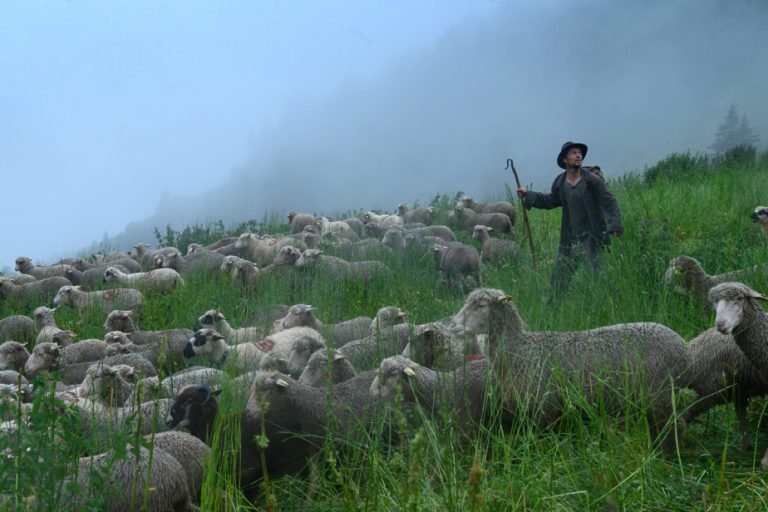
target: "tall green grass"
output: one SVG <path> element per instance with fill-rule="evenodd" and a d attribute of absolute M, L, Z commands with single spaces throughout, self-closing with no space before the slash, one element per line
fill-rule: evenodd
<path fill-rule="evenodd" d="M 246 397 L 226 380 L 202 497 L 203 510 L 294 509 L 352 510 L 765 510 L 768 484 L 758 465 L 767 444 L 763 430 L 765 400 L 754 400 L 749 417 L 755 448 L 748 452 L 740 450 L 737 422 L 730 405 L 718 407 L 690 424 L 676 454 L 665 457 L 650 438 L 645 417 L 632 413 L 617 419 L 596 405 L 583 403 L 578 392 L 565 392 L 572 406 L 552 428 L 542 430 L 525 418 L 518 418 L 507 432 L 496 419 L 469 442 L 462 438 L 455 414 L 447 410 L 432 416 L 397 401 L 389 405 L 374 433 L 362 433 L 351 441 L 327 442 L 313 463 L 312 474 L 271 479 L 268 486 L 241 491 L 235 479 L 240 434 L 239 415 Z M 560 211 L 529 210 L 538 267 L 534 272 L 521 219 L 515 237 L 522 252 L 516 265 L 482 268 L 483 286 L 499 288 L 511 295 L 530 330 L 577 330 L 630 321 L 656 321 L 669 326 L 688 340 L 713 325 L 712 314 L 661 284 L 670 259 L 683 253 L 694 257 L 712 274 L 764 263 L 768 240 L 748 219 L 754 206 L 765 203 L 764 191 L 768 190 L 768 156 L 740 153 L 715 159 L 674 154 L 642 174 L 630 174 L 608 182 L 623 212 L 625 235 L 614 240 L 599 277 L 579 269 L 564 298 L 555 308 L 545 305 L 549 276 L 559 237 Z M 318 317 L 327 324 L 360 315 L 372 316 L 383 305 L 397 305 L 407 312 L 409 322 L 424 323 L 456 313 L 466 296 L 441 280 L 432 268 L 432 258 L 413 254 L 385 261 L 393 270 L 393 278 L 365 287 L 358 283 L 300 278 L 292 285 L 279 277 L 262 283 L 256 291 L 230 284 L 223 276 L 200 273 L 188 277 L 188 286 L 168 296 L 151 296 L 138 323 L 141 328 L 194 327 L 199 314 L 218 307 L 237 327 L 256 311 L 272 304 L 308 303 L 316 307 Z M 78 456 L 112 447 L 123 453 L 133 438 L 129 429 L 113 433 L 109 447 L 82 437 L 69 416 L 57 414 L 50 392 L 36 397 L 29 426 L 0 434 L 0 492 L 5 498 L 0 507 L 24 509 L 24 497 L 36 495 L 39 510 L 69 510 L 61 489 Z M 161 243 L 207 242 L 235 233 L 215 224 L 157 234 Z M 55 313 L 59 326 L 76 331 L 81 339 L 104 336 L 98 321 L 79 325 L 76 313 L 63 308 Z M 272 213 L 260 221 L 248 221 L 236 229 L 287 231 Z M 0 315 L 29 314 L 36 305 L 2 302 Z M 446 209 L 460 193 L 437 194 L 432 203 Z M 755 289 L 768 290 L 768 274 L 757 274 L 747 283 Z M 11 402 L 0 409 L 5 419 L 19 417 L 19 403 Z M 689 392 L 675 398 L 680 413 L 692 400 Z M 466 243 L 474 243 L 466 232 L 459 237 Z"/>

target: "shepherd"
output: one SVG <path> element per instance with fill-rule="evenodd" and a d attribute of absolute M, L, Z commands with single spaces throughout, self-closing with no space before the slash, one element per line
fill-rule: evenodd
<path fill-rule="evenodd" d="M 599 271 L 604 250 L 611 243 L 610 236 L 620 237 L 623 233 L 621 214 L 618 203 L 607 187 L 602 178 L 582 167 L 582 161 L 586 156 L 588 148 L 585 144 L 568 141 L 564 143 L 557 157 L 557 165 L 566 171 L 555 177 L 550 193 L 529 191 L 518 185 L 517 194 L 522 200 L 525 208 L 551 209 L 562 206 L 562 216 L 559 246 L 551 276 L 549 302 L 562 298 L 566 291 L 573 275 L 581 262 L 585 260 L 592 273 L 596 275 Z"/>

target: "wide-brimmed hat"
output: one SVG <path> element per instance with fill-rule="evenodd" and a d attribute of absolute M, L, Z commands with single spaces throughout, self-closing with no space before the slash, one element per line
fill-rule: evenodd
<path fill-rule="evenodd" d="M 574 147 L 581 149 L 582 153 L 582 158 L 585 158 L 587 153 L 588 147 L 584 144 L 580 143 L 576 143 L 569 141 L 564 143 L 559 154 L 557 158 L 557 164 L 560 168 L 565 169 L 566 167 L 562 160 L 565 156 L 568 150 Z"/>

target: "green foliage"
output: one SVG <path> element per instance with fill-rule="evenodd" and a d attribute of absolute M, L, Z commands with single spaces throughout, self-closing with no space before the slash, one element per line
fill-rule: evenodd
<path fill-rule="evenodd" d="M 348 440 L 337 439 L 323 445 L 308 475 L 294 475 L 239 489 L 235 474 L 239 455 L 240 419 L 246 392 L 233 386 L 230 374 L 224 382 L 202 497 L 202 510 L 476 510 L 765 510 L 768 487 L 758 467 L 766 444 L 761 433 L 752 452 L 739 449 L 737 421 L 729 405 L 717 407 L 690 424 L 678 453 L 668 459 L 652 444 L 640 402 L 622 418 L 613 417 L 599 404 L 588 404 L 577 391 L 562 383 L 568 412 L 550 429 L 541 430 L 525 417 L 517 417 L 504 430 L 499 412 L 469 440 L 462 436 L 456 411 L 442 409 L 432 412 L 403 403 L 401 395 L 382 410 L 373 429 Z M 662 279 L 670 259 L 683 253 L 698 259 L 709 273 L 715 274 L 763 263 L 768 240 L 748 219 L 754 206 L 766 202 L 762 192 L 768 188 L 768 154 L 745 149 L 715 158 L 685 154 L 671 155 L 640 175 L 630 174 L 608 183 L 622 207 L 625 231 L 606 255 L 601 275 L 594 277 L 580 268 L 562 302 L 552 309 L 545 304 L 550 273 L 559 238 L 560 210 L 529 212 L 538 265 L 534 272 L 524 228 L 515 234 L 521 253 L 516 264 L 503 267 L 485 266 L 482 270 L 483 285 L 510 293 L 530 331 L 579 330 L 623 322 L 654 321 L 667 325 L 688 339 L 712 326 L 712 314 L 663 285 Z M 198 273 L 185 276 L 187 286 L 165 296 L 149 296 L 138 325 L 145 330 L 195 326 L 198 315 L 217 306 L 235 327 L 274 304 L 312 303 L 321 321 L 331 323 L 361 315 L 371 316 L 383 305 L 398 305 L 413 323 L 427 323 L 450 315 L 459 310 L 466 296 L 439 280 L 428 256 L 410 254 L 385 258 L 393 278 L 366 286 L 321 275 L 290 278 L 275 274 L 250 290 L 217 274 Z M 95 492 L 76 507 L 63 498 L 71 493 L 69 480 L 78 457 L 110 448 L 128 456 L 135 437 L 128 428 L 86 440 L 74 418 L 62 414 L 51 387 L 36 381 L 31 420 L 17 431 L 0 430 L 0 495 L 0 510 L 25 509 L 25 500 L 34 494 L 41 510 L 102 510 L 104 497 Z M 249 221 L 228 231 L 218 223 L 166 231 L 159 239 L 163 245 L 207 242 L 242 231 L 285 233 L 287 226 L 267 213 L 261 221 Z M 56 310 L 58 326 L 75 330 L 81 338 L 102 338 L 103 328 L 95 318 L 78 325 L 78 315 L 67 307 Z M 765 421 L 765 400 L 755 399 L 747 417 L 753 434 Z M 430 204 L 448 212 L 463 194 L 437 194 Z M 14 305 L 2 300 L 0 315 L 31 314 L 34 305 Z M 747 284 L 758 290 L 768 290 L 768 274 L 756 273 Z M 4 419 L 21 419 L 20 403 L 0 407 Z M 678 414 L 691 404 L 691 395 L 675 396 Z M 501 391 L 492 389 L 488 402 L 498 407 Z M 476 244 L 467 233 L 457 233 L 462 242 Z M 98 489 L 99 474 L 89 475 Z"/>

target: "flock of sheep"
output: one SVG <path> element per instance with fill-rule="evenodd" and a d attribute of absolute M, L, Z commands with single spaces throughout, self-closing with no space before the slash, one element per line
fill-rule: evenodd
<path fill-rule="evenodd" d="M 336 221 L 303 213 L 289 212 L 290 233 L 283 236 L 259 236 L 250 232 L 206 246 L 191 243 L 185 256 L 176 248 L 153 249 L 137 243 L 135 253 L 66 259 L 49 266 L 35 265 L 26 256 L 16 259 L 17 275 L 0 277 L 0 300 L 35 305 L 34 319 L 18 314 L 0 320 L 0 397 L 24 413 L 37 392 L 28 382 L 43 375 L 57 376 L 56 394 L 79 419 L 84 435 L 95 439 L 138 418 L 136 429 L 150 440 L 152 450 L 140 446 L 135 455 L 114 463 L 111 452 L 83 457 L 73 478 L 88 488 L 87 468 L 104 468 L 118 491 L 110 500 L 109 510 L 131 510 L 130 475 L 141 474 L 138 489 L 148 489 L 149 510 L 194 510 L 199 497 L 222 389 L 230 385 L 239 396 L 241 437 L 238 476 L 243 487 L 258 481 L 266 472 L 271 477 L 301 472 L 321 447 L 323 439 L 351 440 L 370 429 L 383 405 L 397 395 L 431 415 L 447 408 L 458 416 L 462 436 L 471 439 L 485 422 L 499 421 L 503 427 L 522 414 L 544 428 L 561 416 L 568 401 L 565 389 L 576 390 L 589 403 L 600 403 L 611 413 L 622 414 L 630 403 L 642 407 L 653 437 L 666 452 L 672 451 L 687 423 L 713 406 L 734 400 L 744 448 L 751 446 L 745 411 L 750 398 L 768 392 L 768 318 L 755 301 L 768 299 L 738 281 L 768 269 L 754 268 L 716 276 L 708 275 L 695 259 L 682 255 L 671 261 L 664 280 L 678 291 L 716 307 L 716 326 L 688 342 L 666 326 L 650 322 L 619 324 L 578 332 L 529 332 L 511 297 L 499 289 L 480 288 L 480 261 L 493 264 L 515 261 L 518 250 L 513 241 L 491 235 L 514 232 L 515 208 L 506 202 L 479 204 L 466 197 L 451 213 L 449 224 L 463 229 L 481 244 L 481 250 L 459 242 L 451 226 L 434 224 L 435 210 L 401 205 L 395 215 L 366 212 L 362 217 Z M 255 291 L 266 276 L 289 279 L 296 276 L 385 283 L 392 271 L 378 257 L 410 250 L 431 254 L 436 268 L 455 286 L 471 290 L 462 308 L 454 315 L 422 324 L 409 323 L 399 306 L 383 306 L 373 318 L 359 317 L 334 324 L 321 323 L 310 304 L 277 305 L 238 328 L 217 308 L 200 313 L 197 329 L 141 330 L 137 324 L 147 294 L 173 294 L 189 272 L 219 272 Z M 53 312 L 65 305 L 76 309 L 82 320 L 103 322 L 105 338 L 74 341 L 75 333 L 58 328 Z M 673 395 L 680 388 L 694 389 L 699 398 L 681 414 L 674 414 Z M 4 418 L 3 432 L 22 428 L 25 414 Z M 752 217 L 768 230 L 768 208 L 758 207 Z M 253 440 L 264 429 L 269 442 L 264 449 Z M 768 451 L 761 466 L 768 469 Z M 118 287 L 102 289 L 107 282 Z"/>

